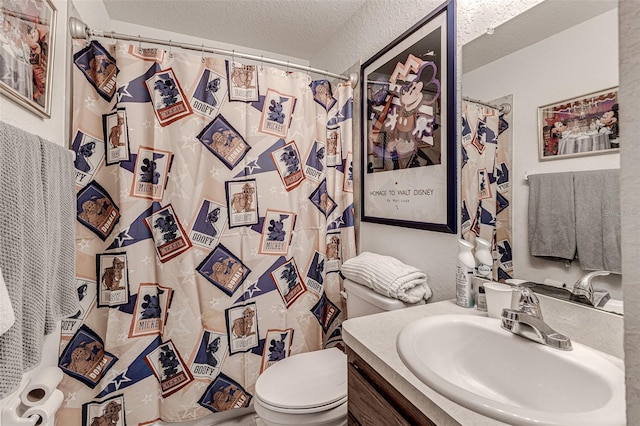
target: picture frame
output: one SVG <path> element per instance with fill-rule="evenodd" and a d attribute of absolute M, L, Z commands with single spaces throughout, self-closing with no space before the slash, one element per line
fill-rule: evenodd
<path fill-rule="evenodd" d="M 51 99 L 56 20 L 57 11 L 51 0 L 27 0 L 20 2 L 0 0 L 0 92 L 23 107 L 39 116 L 49 118 L 51 114 Z"/>
<path fill-rule="evenodd" d="M 456 133 L 456 51 L 455 0 L 449 0 L 442 4 L 362 65 L 360 75 L 362 84 L 361 157 L 362 221 L 449 233 L 457 233 Z"/>
<path fill-rule="evenodd" d="M 538 134 L 539 160 L 550 160 L 583 156 L 614 153 L 619 151 L 618 86 L 546 105 L 538 108 Z"/>

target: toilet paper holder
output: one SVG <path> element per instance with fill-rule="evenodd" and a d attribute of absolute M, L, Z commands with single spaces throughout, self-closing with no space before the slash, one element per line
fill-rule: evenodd
<path fill-rule="evenodd" d="M 29 417 L 23 417 L 28 407 L 23 405 L 21 399 L 21 395 L 23 391 L 29 383 L 30 379 L 24 377 L 18 390 L 18 391 L 12 394 L 3 408 L 0 414 L 0 424 L 7 424 L 19 426 L 36 426 L 38 423 L 43 421 L 39 416 L 34 415 Z"/>
<path fill-rule="evenodd" d="M 44 369 L 37 379 L 33 379 L 28 377 L 23 377 L 18 390 L 8 397 L 7 401 L 1 411 L 0 416 L 0 424 L 20 426 L 38 426 L 47 424 L 53 417 L 61 405 L 64 398 L 63 393 L 55 388 L 62 379 L 62 371 L 56 367 Z"/>

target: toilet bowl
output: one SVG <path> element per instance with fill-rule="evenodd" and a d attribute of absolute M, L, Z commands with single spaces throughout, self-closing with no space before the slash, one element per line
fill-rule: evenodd
<path fill-rule="evenodd" d="M 256 383 L 254 404 L 257 413 L 267 425 L 337 425 L 346 424 L 347 403 L 347 356 L 337 348 L 323 350 L 305 353 L 289 357 L 273 365 L 262 374 Z"/>
<path fill-rule="evenodd" d="M 256 412 L 267 426 L 314 426 L 319 425 L 338 426 L 347 424 L 347 356 L 337 348 L 330 348 L 291 356 L 276 363 L 263 372 L 256 381 L 254 396 L 254 404 Z M 387 298 L 366 287 L 344 279 L 344 285 L 347 303 L 347 310 L 350 318 L 413 306 L 396 299 Z"/>

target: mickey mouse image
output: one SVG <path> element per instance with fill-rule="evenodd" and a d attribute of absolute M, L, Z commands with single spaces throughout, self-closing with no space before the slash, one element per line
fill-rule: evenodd
<path fill-rule="evenodd" d="M 180 363 L 175 353 L 171 347 L 167 345 L 161 348 L 161 352 L 159 356 L 159 360 L 163 371 L 164 379 L 172 376 L 176 374 L 180 365 Z"/>
<path fill-rule="evenodd" d="M 394 105 L 392 110 L 388 113 L 385 126 L 391 129 L 391 138 L 387 143 L 385 149 L 387 153 L 386 157 L 392 161 L 394 170 L 406 167 L 415 167 L 420 166 L 417 156 L 421 158 L 428 164 L 435 164 L 438 159 L 430 157 L 420 149 L 419 145 L 423 142 L 423 138 L 431 136 L 437 127 L 434 116 L 428 113 L 426 109 L 420 107 L 433 105 L 440 96 L 440 83 L 437 77 L 437 68 L 434 62 L 423 62 L 415 75 L 410 80 L 404 81 L 398 79 L 396 83 L 398 87 L 393 93 L 397 98 L 398 105 Z M 402 165 L 401 160 L 405 160 Z"/>
<path fill-rule="evenodd" d="M 177 238 L 178 230 L 178 226 L 174 218 L 171 214 L 167 213 L 163 213 L 163 217 L 157 218 L 154 222 L 154 228 L 158 229 L 161 231 L 164 242 L 169 242 L 174 240 Z"/>
<path fill-rule="evenodd" d="M 611 110 L 608 111 L 603 114 L 598 121 L 598 125 L 600 126 L 600 133 L 607 133 L 610 140 L 618 139 L 618 134 L 619 130 L 618 123 L 618 111 L 619 107 L 617 103 L 612 106 Z M 616 147 L 619 144 L 615 143 Z"/>
<path fill-rule="evenodd" d="M 140 179 L 141 182 L 156 184 L 158 183 L 160 177 L 160 173 L 156 171 L 157 166 L 155 161 L 151 161 L 150 159 L 145 158 L 141 167 L 141 171 L 142 171 Z"/>
<path fill-rule="evenodd" d="M 284 123 L 285 116 L 283 112 L 283 108 L 282 104 L 288 100 L 287 98 L 281 97 L 278 102 L 272 99 L 268 108 L 270 112 L 268 115 L 268 119 L 276 122 L 280 124 Z"/>
<path fill-rule="evenodd" d="M 280 278 L 286 282 L 287 286 L 287 293 L 295 287 L 298 279 L 298 275 L 293 264 L 289 263 L 281 273 Z"/>
<path fill-rule="evenodd" d="M 276 341 L 275 339 L 271 339 L 270 343 L 268 361 L 272 362 L 281 360 L 286 357 L 285 344 L 285 340 L 288 334 L 285 333 L 281 333 L 281 340 Z"/>
<path fill-rule="evenodd" d="M 162 97 L 162 101 L 165 107 L 167 107 L 177 103 L 179 94 L 179 92 L 174 80 L 168 73 L 160 75 L 154 85 L 154 89 L 160 93 Z"/>
<path fill-rule="evenodd" d="M 280 215 L 280 220 L 270 220 L 270 225 L 268 228 L 269 233 L 266 240 L 273 241 L 284 241 L 286 235 L 286 231 L 284 231 L 284 227 L 283 220 L 289 217 L 286 215 Z"/>
<path fill-rule="evenodd" d="M 287 173 L 291 174 L 299 170 L 300 161 L 296 151 L 292 146 L 286 146 L 281 154 L 280 159 L 287 167 Z"/>
<path fill-rule="evenodd" d="M 164 293 L 164 290 L 158 289 L 157 294 L 152 296 L 148 294 L 144 295 L 143 299 L 144 301 L 141 305 L 143 310 L 141 314 L 141 319 L 145 319 L 160 318 L 161 314 L 161 310 L 160 303 L 159 299 L 160 295 Z"/>
<path fill-rule="evenodd" d="M 551 130 L 551 135 L 557 135 L 555 136 L 560 138 L 565 137 L 570 133 L 569 128 L 566 121 L 555 121 Z"/>

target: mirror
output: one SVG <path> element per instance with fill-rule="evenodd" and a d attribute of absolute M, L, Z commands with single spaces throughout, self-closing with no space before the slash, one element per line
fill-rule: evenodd
<path fill-rule="evenodd" d="M 581 270 L 578 259 L 570 264 L 529 256 L 527 225 L 529 188 L 525 176 L 532 174 L 619 168 L 619 154 L 613 150 L 594 156 L 569 156 L 550 161 L 539 161 L 538 108 L 618 86 L 618 45 L 617 0 L 573 1 L 545 0 L 462 47 L 462 96 L 490 103 L 504 103 L 504 96 L 511 96 L 510 129 L 512 134 L 509 200 L 511 227 L 510 232 L 514 278 L 561 286 L 564 282 L 566 290 L 571 290 L 576 282 L 590 271 Z M 621 276 L 613 274 L 606 276 L 597 276 L 592 280 L 594 288 L 606 290 L 612 299 L 622 300 Z M 465 185 L 463 173 L 461 186 Z"/>

